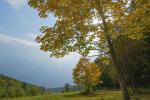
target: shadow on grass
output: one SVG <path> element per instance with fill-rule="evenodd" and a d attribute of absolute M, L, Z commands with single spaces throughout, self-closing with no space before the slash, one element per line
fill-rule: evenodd
<path fill-rule="evenodd" d="M 95 92 L 91 93 L 90 93 L 78 92 L 80 93 L 69 94 L 65 94 L 62 96 L 70 98 L 81 97 L 94 97 L 99 95 L 99 94 Z"/>

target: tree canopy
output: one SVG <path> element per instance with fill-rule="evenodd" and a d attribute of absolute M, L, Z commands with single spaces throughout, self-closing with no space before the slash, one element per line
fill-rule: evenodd
<path fill-rule="evenodd" d="M 57 0 L 29 0 L 29 5 L 34 8 L 37 9 L 41 18 L 46 18 L 50 12 L 51 13 L 55 15 L 54 16 L 58 19 L 57 20 L 56 24 L 52 27 L 46 26 L 42 26 L 41 28 L 41 32 L 44 33 L 36 38 L 37 42 L 41 43 L 41 49 L 45 51 L 51 51 L 51 56 L 61 57 L 69 53 L 70 52 L 74 52 L 76 51 L 83 55 L 87 55 L 91 50 L 101 50 L 98 48 L 104 49 L 106 49 L 102 52 L 107 51 L 106 47 L 106 38 L 104 34 L 104 28 L 101 22 L 100 12 L 101 8 L 106 16 L 109 30 L 111 36 L 111 40 L 115 40 L 117 36 L 129 36 L 135 38 L 135 34 L 137 38 L 137 33 L 141 33 L 141 32 L 145 27 L 149 27 L 149 20 L 148 16 L 149 10 L 148 11 L 149 6 L 147 2 L 149 1 L 145 0 L 138 0 L 140 1 L 135 0 L 135 3 L 134 8 L 136 8 L 136 10 L 132 10 L 132 14 L 130 14 L 127 6 L 130 2 L 127 0 L 114 0 L 116 1 L 110 0 Z M 93 23 L 94 20 L 98 20 L 96 24 Z"/>

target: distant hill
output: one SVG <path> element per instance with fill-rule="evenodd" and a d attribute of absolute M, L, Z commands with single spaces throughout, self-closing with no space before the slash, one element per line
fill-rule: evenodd
<path fill-rule="evenodd" d="M 59 87 L 55 88 L 49 88 L 50 91 L 55 92 L 64 92 L 64 87 Z M 82 89 L 76 86 L 69 85 L 69 91 L 71 92 L 76 91 L 80 91 Z"/>
<path fill-rule="evenodd" d="M 49 92 L 48 91 L 46 88 L 37 86 L 37 85 L 30 84 L 25 82 L 20 81 L 10 77 L 0 74 L 0 98 L 7 98 L 11 97 L 9 98 L 15 97 L 28 96 L 32 96 L 41 95 Z"/>
<path fill-rule="evenodd" d="M 62 92 L 64 89 L 64 87 L 58 87 L 56 88 L 49 88 L 50 91 L 55 92 Z"/>

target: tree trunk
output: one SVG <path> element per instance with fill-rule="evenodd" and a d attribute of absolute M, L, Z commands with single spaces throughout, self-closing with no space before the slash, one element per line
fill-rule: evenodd
<path fill-rule="evenodd" d="M 121 71 L 121 68 L 117 61 L 117 60 L 114 48 L 113 43 L 112 43 L 108 33 L 107 25 L 104 18 L 106 18 L 101 16 L 103 20 L 104 31 L 107 39 L 107 41 L 109 48 L 112 61 L 112 62 L 114 66 L 114 68 L 116 71 L 117 76 L 120 86 L 121 87 L 124 98 L 124 100 L 130 100 L 129 93 L 127 87 L 126 82 Z"/>
<path fill-rule="evenodd" d="M 87 93 L 91 93 L 93 91 L 90 85 L 88 84 L 87 84 L 85 92 Z"/>
<path fill-rule="evenodd" d="M 114 45 L 110 37 L 109 32 L 108 30 L 105 16 L 103 12 L 103 7 L 100 5 L 102 5 L 100 1 L 98 0 L 99 8 L 97 9 L 99 13 L 102 20 L 104 31 L 107 41 L 110 52 L 111 57 L 112 61 L 112 62 L 114 66 L 113 66 L 116 72 L 117 77 L 121 90 L 122 88 L 122 92 L 124 99 L 125 100 L 130 100 L 130 98 L 126 82 L 121 71 L 121 68 L 117 60 L 116 53 L 115 55 Z"/>
<path fill-rule="evenodd" d="M 130 100 L 129 94 L 126 82 L 124 78 L 122 72 L 121 74 L 121 70 L 120 65 L 119 67 L 117 60 L 116 62 L 116 58 L 114 54 L 116 53 L 111 52 L 112 60 L 114 67 L 116 71 L 117 76 L 121 89 L 122 89 L 122 93 L 124 97 L 124 100 Z"/>

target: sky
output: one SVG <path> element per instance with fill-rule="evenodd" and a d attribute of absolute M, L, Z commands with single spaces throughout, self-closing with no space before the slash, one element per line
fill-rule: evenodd
<path fill-rule="evenodd" d="M 4 74 L 5 75 L 10 76 L 19 80 L 35 84 L 49 88 L 60 87 L 64 86 L 65 83 L 73 84 L 72 75 L 72 71 L 76 64 L 79 59 L 80 55 L 75 53 L 71 55 L 65 56 L 64 58 L 58 59 L 54 58 L 50 58 L 48 53 L 44 52 L 39 49 L 39 45 L 35 41 L 35 37 L 40 34 L 41 34 L 39 30 L 41 26 L 46 25 L 53 26 L 57 20 L 55 18 L 51 13 L 47 19 L 43 19 L 39 18 L 38 13 L 37 11 L 31 8 L 27 5 L 27 0 L 0 0 L 0 74 Z"/>

